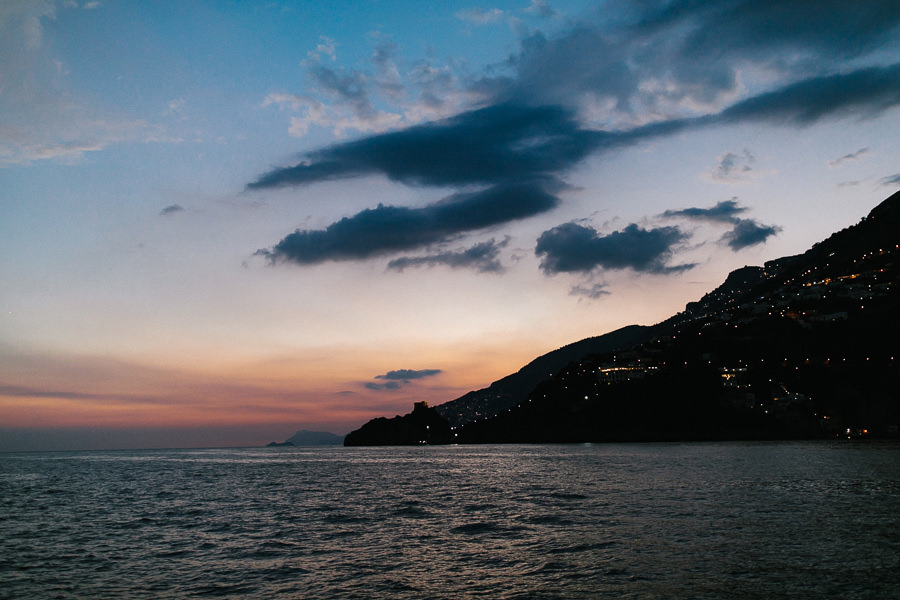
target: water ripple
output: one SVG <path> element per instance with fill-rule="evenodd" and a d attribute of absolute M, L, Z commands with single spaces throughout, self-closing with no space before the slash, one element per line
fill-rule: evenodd
<path fill-rule="evenodd" d="M 738 598 L 892 598 L 900 558 L 900 447 L 813 444 L 650 444 L 646 445 L 276 449 L 18 454 L 0 455 L 0 599 L 87 598 L 179 599 L 194 598 L 403 598 Z"/>

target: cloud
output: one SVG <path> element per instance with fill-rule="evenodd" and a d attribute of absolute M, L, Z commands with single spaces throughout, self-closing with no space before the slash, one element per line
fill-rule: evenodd
<path fill-rule="evenodd" d="M 356 70 L 338 69 L 329 68 L 322 65 L 317 65 L 309 71 L 313 83 L 318 90 L 334 97 L 339 101 L 352 107 L 354 112 L 359 116 L 368 116 L 375 113 L 367 91 L 368 86 L 365 75 Z"/>
<path fill-rule="evenodd" d="M 46 0 L 8 0 L 0 3 L 0 131 L 0 165 L 18 165 L 50 160 L 64 163 L 78 161 L 87 153 L 102 151 L 111 145 L 127 142 L 150 142 L 173 141 L 160 127 L 138 119 L 127 120 L 120 117 L 101 114 L 93 104 L 80 101 L 78 93 L 72 89 L 65 65 L 54 53 L 56 46 L 44 40 L 48 33 L 43 26 L 46 21 L 55 19 L 59 10 L 68 8 Z"/>
<path fill-rule="evenodd" d="M 714 114 L 751 90 L 774 89 L 810 76 L 819 77 L 871 64 L 898 47 L 900 12 L 894 0 L 872 0 L 861 3 L 826 0 L 821 3 L 793 0 L 760 3 L 749 0 L 646 2 L 611 0 L 572 20 L 569 29 L 551 37 L 537 31 L 522 37 L 520 49 L 497 64 L 488 66 L 481 77 L 469 73 L 462 60 L 436 67 L 422 60 L 391 71 L 390 86 L 385 86 L 377 49 L 371 63 L 356 69 L 322 71 L 322 57 L 334 58 L 334 43 L 329 41 L 312 53 L 306 64 L 310 81 L 322 83 L 317 100 L 331 103 L 325 112 L 341 120 L 345 108 L 375 105 L 377 92 L 400 109 L 405 123 L 417 122 L 437 106 L 452 107 L 455 113 L 469 107 L 516 103 L 532 106 L 559 105 L 572 109 L 593 126 L 620 129 L 662 120 Z M 505 21 L 521 32 L 517 17 L 497 8 L 475 8 L 456 12 L 457 17 L 476 26 Z M 535 0 L 522 12 L 542 18 L 558 16 L 543 0 Z M 438 74 L 420 79 L 414 73 Z"/>
<path fill-rule="evenodd" d="M 459 234 L 543 213 L 555 207 L 560 200 L 553 193 L 566 187 L 559 177 L 590 155 L 689 130 L 723 124 L 771 120 L 805 127 L 813 121 L 846 112 L 850 106 L 885 109 L 890 101 L 900 103 L 900 67 L 866 69 L 861 72 L 801 82 L 733 105 L 716 115 L 657 122 L 621 131 L 595 131 L 580 126 L 572 112 L 561 106 L 536 107 L 497 105 L 461 114 L 436 123 L 415 126 L 317 150 L 296 166 L 271 171 L 248 185 L 251 190 L 303 184 L 374 174 L 412 185 L 447 186 L 493 185 L 479 192 L 460 192 L 437 204 L 417 209 L 381 205 L 344 219 L 320 231 L 294 231 L 270 250 L 259 251 L 274 261 L 284 259 L 304 265 L 330 260 L 353 260 L 426 247 Z M 743 248 L 747 225 L 727 241 L 733 249 Z M 738 162 L 725 156 L 719 165 L 723 177 L 734 171 Z M 816 96 L 816 91 L 833 91 Z M 894 71 L 894 79 L 884 75 Z"/>
<path fill-rule="evenodd" d="M 828 162 L 828 166 L 831 168 L 836 168 L 847 162 L 853 162 L 858 160 L 861 158 L 870 154 L 869 148 L 865 147 L 834 160 Z"/>
<path fill-rule="evenodd" d="M 689 236 L 676 227 L 670 226 L 647 230 L 635 224 L 628 225 L 625 229 L 604 235 L 591 228 L 570 221 L 545 232 L 538 238 L 535 254 L 542 257 L 541 268 L 547 276 L 563 272 L 590 272 L 597 268 L 606 269 L 631 269 L 635 271 L 660 274 L 677 272 L 692 268 L 694 265 L 669 266 L 665 264 L 673 254 L 673 247 L 685 241 Z"/>
<path fill-rule="evenodd" d="M 844 181 L 836 184 L 836 187 L 840 188 L 853 187 L 857 186 L 862 182 L 860 181 Z"/>
<path fill-rule="evenodd" d="M 453 64 L 434 66 L 428 58 L 407 63 L 398 58 L 398 46 L 376 32 L 370 35 L 376 42 L 371 56 L 360 64 L 352 66 L 339 66 L 334 64 L 337 58 L 336 45 L 333 40 L 323 37 L 315 50 L 309 51 L 303 65 L 307 82 L 305 94 L 292 94 L 281 91 L 268 94 L 262 106 L 276 105 L 283 110 L 299 113 L 290 117 L 289 135 L 303 138 L 313 125 L 326 129 L 341 137 L 352 131 L 377 133 L 459 112 L 467 99 L 473 96 L 459 83 L 466 67 Z"/>
<path fill-rule="evenodd" d="M 400 389 L 402 386 L 402 382 L 390 381 L 389 382 L 382 384 L 374 382 L 367 382 L 363 385 L 368 389 L 378 391 L 388 391 Z"/>
<path fill-rule="evenodd" d="M 390 391 L 399 389 L 415 380 L 435 376 L 443 372 L 439 369 L 424 369 L 420 370 L 406 369 L 392 370 L 384 374 L 375 376 L 375 379 L 385 380 L 386 383 L 368 382 L 363 385 L 368 389 L 379 391 Z"/>
<path fill-rule="evenodd" d="M 439 369 L 425 369 L 421 370 L 403 369 L 398 370 L 392 370 L 385 374 L 375 376 L 376 379 L 407 381 L 420 379 L 437 375 L 443 372 Z"/>
<path fill-rule="evenodd" d="M 602 297 L 611 293 L 607 289 L 607 284 L 596 283 L 589 285 L 574 285 L 570 291 L 570 295 L 577 296 L 582 296 L 594 300 L 599 299 Z"/>
<path fill-rule="evenodd" d="M 163 216 L 171 215 L 178 212 L 186 210 L 181 206 L 177 204 L 167 206 L 160 211 L 160 215 Z"/>
<path fill-rule="evenodd" d="M 311 99 L 307 96 L 277 92 L 274 92 L 267 95 L 261 106 L 266 107 L 274 105 L 282 109 L 290 109 L 296 111 L 304 108 Z"/>
<path fill-rule="evenodd" d="M 0 396 L 9 396 L 27 398 L 49 398 L 54 399 L 87 400 L 106 399 L 115 398 L 115 396 L 102 394 L 78 392 L 69 390 L 53 389 L 42 389 L 23 386 L 0 384 Z"/>
<path fill-rule="evenodd" d="M 552 18 L 559 16 L 559 12 L 554 9 L 544 0 L 531 0 L 531 3 L 529 7 L 525 9 L 526 12 L 535 14 L 540 17 L 545 19 Z"/>
<path fill-rule="evenodd" d="M 855 71 L 806 79 L 744 100 L 724 110 L 712 120 L 717 123 L 734 124 L 763 121 L 773 124 L 783 124 L 807 126 L 826 118 L 832 118 L 855 114 L 861 117 L 873 117 L 900 104 L 900 63 L 887 66 L 863 68 Z"/>
<path fill-rule="evenodd" d="M 499 101 L 527 98 L 531 103 L 576 105 L 585 115 L 602 106 L 596 122 L 640 123 L 717 112 L 746 89 L 745 78 L 782 85 L 808 75 L 816 77 L 889 47 L 897 48 L 896 32 L 900 18 L 900 10 L 892 0 L 852 4 L 835 0 L 819 3 L 791 0 L 761 3 L 750 0 L 635 2 L 612 0 L 580 20 L 574 28 L 552 39 L 538 33 L 522 41 L 522 50 L 506 61 L 514 73 L 486 77 L 477 83 L 480 90 L 488 90 Z"/>
<path fill-rule="evenodd" d="M 457 251 L 449 251 L 418 257 L 403 257 L 392 260 L 388 263 L 388 268 L 401 271 L 407 268 L 424 266 L 429 267 L 444 265 L 454 268 L 473 268 L 480 272 L 502 273 L 504 269 L 498 258 L 500 250 L 508 244 L 510 238 L 508 237 L 499 243 L 492 239 L 488 241 L 476 244 L 469 248 Z"/>
<path fill-rule="evenodd" d="M 312 125 L 332 130 L 337 136 L 344 136 L 350 130 L 365 132 L 381 132 L 398 127 L 408 122 L 402 113 L 383 110 L 377 106 L 383 99 L 394 102 L 404 96 L 405 90 L 401 75 L 393 61 L 395 46 L 390 43 L 383 43 L 375 49 L 371 58 L 374 73 L 362 69 L 331 65 L 337 58 L 336 45 L 332 39 L 323 36 L 316 49 L 308 52 L 308 59 L 302 63 L 306 68 L 307 87 L 314 91 L 307 94 L 294 94 L 283 92 L 273 92 L 267 95 L 262 103 L 262 107 L 277 106 L 281 109 L 300 114 L 290 116 L 289 134 L 294 137 L 303 137 L 308 134 Z"/>
<path fill-rule="evenodd" d="M 732 230 L 723 235 L 722 239 L 732 250 L 737 251 L 747 247 L 763 243 L 770 237 L 780 232 L 782 228 L 775 226 L 769 226 L 763 225 L 752 219 L 739 219 Z"/>
<path fill-rule="evenodd" d="M 722 236 L 721 241 L 726 244 L 735 252 L 747 247 L 763 243 L 770 237 L 782 231 L 779 227 L 763 225 L 753 219 L 742 218 L 738 216 L 749 209 L 739 206 L 736 199 L 726 201 L 721 201 L 711 208 L 691 208 L 676 210 L 668 210 L 663 213 L 664 217 L 677 217 L 721 223 L 733 224 L 733 228 Z"/>
<path fill-rule="evenodd" d="M 506 13 L 502 10 L 498 8 L 488 9 L 472 8 L 458 11 L 455 15 L 459 20 L 481 26 L 504 21 L 507 17 Z"/>
<path fill-rule="evenodd" d="M 753 175 L 754 171 L 755 158 L 749 150 L 745 149 L 742 153 L 727 152 L 719 157 L 717 166 L 708 174 L 711 181 L 732 184 L 745 182 Z"/>
<path fill-rule="evenodd" d="M 310 51 L 306 54 L 310 60 L 319 61 L 322 56 L 328 56 L 332 61 L 336 59 L 336 45 L 333 39 L 326 36 L 320 36 L 320 40 L 315 50 Z"/>
<path fill-rule="evenodd" d="M 415 126 L 321 149 L 307 154 L 306 160 L 292 167 L 274 169 L 248 185 L 249 190 L 304 184 L 380 173 L 393 180 L 417 185 L 457 185 L 494 183 L 524 176 L 560 176 L 591 154 L 632 145 L 642 141 L 711 126 L 760 122 L 806 126 L 820 120 L 852 112 L 872 116 L 900 103 L 900 65 L 862 69 L 851 73 L 808 79 L 739 102 L 715 114 L 659 121 L 629 129 L 610 131 L 588 129 L 579 124 L 573 111 L 561 105 L 535 107 L 510 104 L 501 104 L 463 113 L 443 121 Z M 734 175 L 737 156 L 725 155 L 720 166 L 722 175 Z M 745 154 L 741 170 L 753 156 Z"/>
<path fill-rule="evenodd" d="M 882 186 L 889 186 L 900 185 L 900 173 L 898 173 L 890 176 L 884 177 L 879 181 Z"/>
<path fill-rule="evenodd" d="M 722 222 L 733 223 L 737 221 L 737 215 L 747 211 L 747 208 L 739 206 L 735 198 L 727 201 L 721 201 L 711 208 L 691 208 L 675 210 L 667 210 L 662 215 L 666 217 L 682 217 L 693 219 Z"/>
<path fill-rule="evenodd" d="M 410 184 L 441 186 L 450 185 L 489 184 L 561 173 L 573 166 L 596 149 L 604 134 L 583 129 L 578 125 L 572 112 L 560 106 L 531 107 L 514 105 L 497 105 L 466 112 L 446 120 L 407 128 L 321 149 L 308 154 L 305 161 L 291 167 L 275 169 L 246 186 L 251 190 L 303 184 L 381 173 L 392 180 Z"/>
<path fill-rule="evenodd" d="M 424 60 L 401 76 L 394 45 L 381 44 L 373 54 L 370 70 L 323 66 L 318 53 L 307 64 L 318 97 L 272 96 L 269 102 L 302 114 L 291 116 L 292 133 L 303 136 L 313 124 L 382 131 L 305 153 L 297 163 L 264 173 L 246 186 L 253 191 L 376 175 L 407 185 L 457 188 L 447 201 L 421 208 L 379 206 L 314 231 L 295 231 L 261 255 L 309 265 L 326 260 L 360 260 L 384 254 L 424 249 L 468 232 L 543 213 L 557 205 L 566 175 L 585 160 L 654 139 L 715 127 L 760 123 L 776 127 L 808 127 L 827 119 L 873 117 L 900 105 L 900 64 L 882 63 L 899 41 L 900 6 L 892 0 L 852 3 L 825 0 L 825 5 L 797 0 L 762 3 L 740 0 L 700 3 L 690 0 L 657 3 L 611 0 L 602 12 L 589 13 L 554 38 L 537 32 L 522 39 L 519 51 L 466 83 L 453 68 L 438 68 Z M 425 256 L 396 258 L 391 269 L 444 264 L 484 269 L 496 264 L 475 259 L 493 248 L 486 246 L 462 250 L 434 251 Z M 716 182 L 739 183 L 755 173 L 752 152 L 725 152 L 710 176 Z M 544 271 L 555 272 L 577 262 L 575 257 L 547 244 L 576 243 L 578 231 L 558 228 L 544 233 Z M 778 228 L 740 219 L 735 213 L 718 219 L 735 225 L 726 241 L 736 251 L 755 238 L 772 236 Z M 456 16 L 482 24 L 508 15 L 499 11 L 469 10 Z M 515 186 L 526 197 L 539 196 L 537 205 L 510 211 L 509 191 Z M 641 262 L 639 252 L 630 268 L 660 272 L 687 267 L 664 267 L 664 261 Z M 591 250 L 617 244 L 595 233 L 584 241 Z M 458 106 L 456 115 L 410 125 L 424 116 Z M 476 201 L 496 216 L 481 219 L 463 206 Z M 528 11 L 551 16 L 548 6 L 535 0 Z M 402 111 L 388 113 L 376 108 L 387 98 Z M 445 225 L 454 205 L 465 215 Z M 667 228 L 650 230 L 658 239 Z M 617 262 L 596 261 L 608 268 Z"/>
<path fill-rule="evenodd" d="M 334 223 L 323 230 L 298 230 L 286 237 L 271 249 L 257 252 L 274 262 L 288 261 L 300 264 L 315 264 L 331 260 L 347 260 L 364 259 L 393 252 L 415 249 L 446 241 L 460 234 L 543 213 L 557 206 L 559 199 L 547 189 L 554 187 L 554 183 L 545 181 L 503 184 L 475 192 L 458 193 L 423 208 L 414 208 L 380 205 Z"/>

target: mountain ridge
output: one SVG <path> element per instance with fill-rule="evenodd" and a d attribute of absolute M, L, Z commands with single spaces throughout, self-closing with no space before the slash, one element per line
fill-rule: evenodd
<path fill-rule="evenodd" d="M 579 359 L 588 354 L 611 351 L 632 346 L 652 337 L 654 326 L 629 325 L 602 335 L 589 337 L 566 345 L 535 358 L 516 372 L 506 376 L 492 383 L 486 388 L 469 392 L 459 398 L 435 406 L 434 409 L 454 427 L 461 425 L 471 420 L 491 416 L 522 401 L 538 382 L 556 372 L 570 362 Z"/>
<path fill-rule="evenodd" d="M 582 339 L 534 359 L 519 371 L 434 409 L 453 426 L 455 442 L 601 441 L 606 440 L 775 438 L 820 437 L 834 434 L 869 431 L 866 423 L 887 419 L 883 432 L 896 434 L 896 421 L 900 419 L 900 377 L 893 375 L 900 331 L 895 311 L 900 310 L 897 258 L 900 254 L 900 191 L 881 202 L 856 224 L 835 232 L 803 253 L 733 270 L 719 286 L 671 317 L 653 326 L 630 325 L 605 335 Z M 834 364 L 826 354 L 843 352 L 842 364 Z M 664 405 L 650 397 L 654 395 L 678 400 Z"/>

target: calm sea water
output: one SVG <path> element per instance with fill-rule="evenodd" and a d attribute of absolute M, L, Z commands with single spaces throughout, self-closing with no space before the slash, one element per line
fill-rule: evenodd
<path fill-rule="evenodd" d="M 12 599 L 87 598 L 752 598 L 900 598 L 900 445 L 839 443 L 755 443 L 377 448 L 243 449 L 0 454 L 0 597 Z"/>

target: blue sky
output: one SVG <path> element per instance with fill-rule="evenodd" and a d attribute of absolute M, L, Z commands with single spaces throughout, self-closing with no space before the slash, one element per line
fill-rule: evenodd
<path fill-rule="evenodd" d="M 264 443 L 303 428 L 347 432 L 372 417 L 407 412 L 413 401 L 443 402 L 488 384 L 557 346 L 633 323 L 653 324 L 718 285 L 731 269 L 798 252 L 857 220 L 900 186 L 900 10 L 894 2 L 550 2 L 527 0 L 486 3 L 337 2 L 319 3 L 9 1 L 0 6 L 0 394 L 1 449 L 138 445 L 224 445 Z"/>

